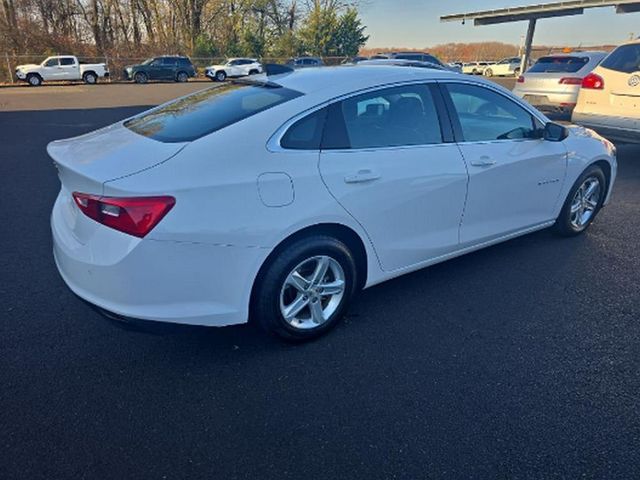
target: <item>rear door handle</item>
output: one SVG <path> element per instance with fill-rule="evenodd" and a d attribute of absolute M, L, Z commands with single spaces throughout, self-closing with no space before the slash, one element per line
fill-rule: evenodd
<path fill-rule="evenodd" d="M 349 175 L 344 177 L 344 182 L 350 184 L 371 182 L 379 179 L 382 177 L 378 174 L 368 169 L 359 170 L 356 174 Z"/>
<path fill-rule="evenodd" d="M 491 158 L 492 157 L 486 156 L 482 156 L 478 159 L 475 159 L 470 162 L 472 166 L 486 167 L 491 166 L 496 164 L 496 161 Z"/>

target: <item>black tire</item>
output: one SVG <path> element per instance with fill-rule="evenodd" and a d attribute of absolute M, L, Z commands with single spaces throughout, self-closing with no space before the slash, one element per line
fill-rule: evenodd
<path fill-rule="evenodd" d="M 578 235 L 584 232 L 592 223 L 599 212 L 606 197 L 608 188 L 606 178 L 602 169 L 596 165 L 592 165 L 583 172 L 573 185 L 566 199 L 560 214 L 556 221 L 553 228 L 556 233 L 562 236 L 569 237 Z M 599 194 L 592 213 L 586 221 L 580 225 L 576 225 L 574 215 L 577 215 L 572 210 L 572 205 L 576 205 L 578 201 L 576 197 L 579 191 L 590 178 L 596 180 L 599 184 Z"/>
<path fill-rule="evenodd" d="M 215 80 L 219 82 L 222 82 L 226 80 L 227 76 L 225 71 L 219 70 L 221 71 L 216 72 L 215 75 Z"/>
<path fill-rule="evenodd" d="M 493 77 L 493 70 L 491 68 L 487 68 L 484 72 L 484 76 L 489 77 Z"/>
<path fill-rule="evenodd" d="M 148 82 L 148 77 L 146 73 L 142 72 L 137 72 L 134 76 L 134 82 L 138 84 L 144 84 Z"/>
<path fill-rule="evenodd" d="M 188 81 L 188 75 L 186 72 L 182 71 L 181 71 L 177 73 L 176 78 L 176 82 L 183 83 Z"/>
<path fill-rule="evenodd" d="M 93 72 L 86 72 L 83 76 L 83 80 L 85 84 L 96 84 L 98 81 L 98 76 Z"/>
<path fill-rule="evenodd" d="M 358 285 L 357 271 L 354 257 L 346 245 L 341 241 L 329 236 L 316 235 L 299 239 L 278 253 L 276 257 L 267 264 L 257 281 L 252 304 L 252 316 L 263 329 L 288 341 L 299 342 L 311 340 L 325 334 L 339 322 L 346 311 Z M 341 298 L 330 316 L 317 326 L 310 328 L 296 328 L 285 320 L 281 307 L 281 300 L 287 292 L 285 288 L 285 282 L 290 273 L 304 262 L 311 261 L 318 256 L 325 256 L 337 262 L 340 266 L 344 275 L 344 290 Z M 318 298 L 313 298 L 308 301 L 308 306 L 300 310 L 301 315 L 307 307 L 307 313 L 311 315 L 311 301 L 317 302 Z M 323 302 L 328 302 L 332 296 L 319 301 L 321 308 Z"/>
<path fill-rule="evenodd" d="M 41 85 L 42 83 L 42 78 L 37 74 L 28 74 L 26 78 L 27 81 L 30 86 L 32 86 L 36 87 Z"/>

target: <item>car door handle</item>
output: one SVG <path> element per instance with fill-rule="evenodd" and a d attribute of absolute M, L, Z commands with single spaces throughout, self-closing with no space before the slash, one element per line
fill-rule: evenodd
<path fill-rule="evenodd" d="M 470 162 L 472 166 L 486 167 L 491 166 L 497 164 L 495 163 L 497 162 L 490 157 L 486 156 L 482 156 L 478 159 L 475 159 Z"/>
<path fill-rule="evenodd" d="M 367 169 L 362 169 L 364 170 L 360 170 L 355 174 L 349 175 L 344 177 L 344 182 L 350 184 L 371 182 L 377 180 L 381 178 L 381 176 L 375 172 Z"/>

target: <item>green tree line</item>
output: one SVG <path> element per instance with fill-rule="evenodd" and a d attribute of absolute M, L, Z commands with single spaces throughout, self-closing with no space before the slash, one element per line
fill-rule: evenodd
<path fill-rule="evenodd" d="M 75 53 L 86 56 L 138 56 L 163 53 L 179 53 L 205 57 L 228 56 L 283 57 L 305 54 L 328 56 L 355 56 L 368 39 L 355 3 L 336 0 L 27 0 L 0 0 L 0 50 L 13 54 Z"/>

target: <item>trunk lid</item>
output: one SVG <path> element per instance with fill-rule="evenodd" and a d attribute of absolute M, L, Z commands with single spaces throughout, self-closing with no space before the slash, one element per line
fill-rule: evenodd
<path fill-rule="evenodd" d="M 105 182 L 133 174 L 152 167 L 169 159 L 180 151 L 187 143 L 162 143 L 132 132 L 122 122 L 78 137 L 51 142 L 46 149 L 55 162 L 62 185 L 69 192 L 77 191 L 102 195 Z"/>

